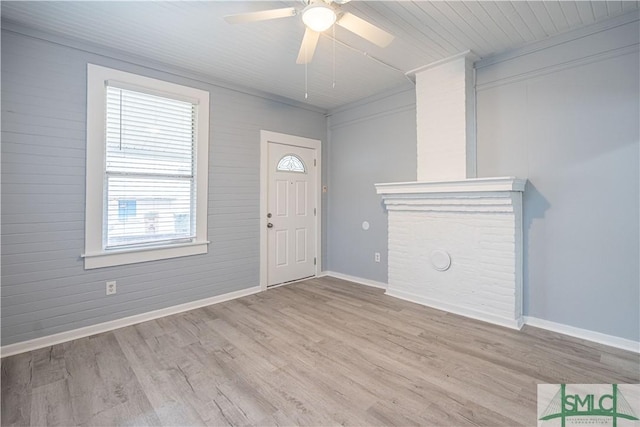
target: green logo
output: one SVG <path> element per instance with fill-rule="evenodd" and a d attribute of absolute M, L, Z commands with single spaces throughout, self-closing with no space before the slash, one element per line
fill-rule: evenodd
<path fill-rule="evenodd" d="M 582 385 L 573 392 L 567 392 L 567 384 L 560 384 L 559 390 L 555 394 L 539 418 L 540 422 L 559 419 L 562 427 L 566 426 L 567 418 L 573 425 L 580 424 L 610 424 L 605 422 L 608 419 L 614 427 L 618 427 L 618 420 L 639 421 L 632 407 L 619 389 L 617 384 L 607 385 L 608 389 L 603 392 L 601 385 Z M 584 391 L 591 387 L 592 392 Z M 540 384 L 539 389 L 539 398 L 540 394 Z"/>

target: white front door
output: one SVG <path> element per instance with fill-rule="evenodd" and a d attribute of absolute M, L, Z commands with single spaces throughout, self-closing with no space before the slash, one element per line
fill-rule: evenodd
<path fill-rule="evenodd" d="M 309 277 L 315 276 L 316 240 L 316 179 L 315 150 L 313 149 L 269 141 L 268 146 L 267 218 L 267 287 Z"/>

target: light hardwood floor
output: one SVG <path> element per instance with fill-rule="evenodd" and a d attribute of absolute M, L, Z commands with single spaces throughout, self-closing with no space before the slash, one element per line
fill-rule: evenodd
<path fill-rule="evenodd" d="M 383 291 L 331 278 L 320 278 L 277 288 L 267 292 L 2 359 L 2 425 L 260 425 L 486 425 L 536 425 L 536 383 L 640 383 L 640 357 L 635 354 L 530 327 L 519 332 L 431 309 L 383 295 Z"/>

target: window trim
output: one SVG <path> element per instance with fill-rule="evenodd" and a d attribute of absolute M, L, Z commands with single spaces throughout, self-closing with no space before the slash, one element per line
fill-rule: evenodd
<path fill-rule="evenodd" d="M 207 228 L 208 176 L 209 125 L 209 93 L 202 90 L 91 64 L 87 64 L 87 126 L 85 239 L 84 268 L 91 269 L 208 253 Z M 105 84 L 110 81 L 117 81 L 143 91 L 182 100 L 188 99 L 197 104 L 196 113 L 195 170 L 196 182 L 196 238 L 190 243 L 165 244 L 135 248 L 104 250 L 103 245 L 103 226 L 107 223 L 104 214 L 104 203 L 106 156 L 104 132 L 105 128 Z"/>

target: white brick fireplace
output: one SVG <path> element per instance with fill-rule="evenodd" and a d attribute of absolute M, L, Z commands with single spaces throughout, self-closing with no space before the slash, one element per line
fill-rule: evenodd
<path fill-rule="evenodd" d="M 417 128 L 418 182 L 376 184 L 377 193 L 381 195 L 388 211 L 388 285 L 386 294 L 455 313 L 518 329 L 522 326 L 522 195 L 526 181 L 512 177 L 492 178 L 475 178 L 475 99 L 473 55 L 467 52 L 415 71 L 417 99 Z"/>

